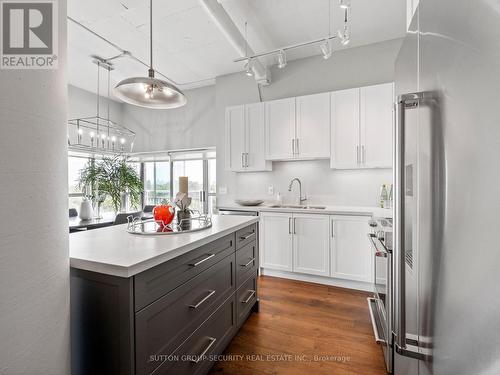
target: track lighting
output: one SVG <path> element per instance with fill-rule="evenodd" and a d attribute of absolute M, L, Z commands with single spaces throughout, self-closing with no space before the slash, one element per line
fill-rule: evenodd
<path fill-rule="evenodd" d="M 286 54 L 285 54 L 284 50 L 280 50 L 278 53 L 278 67 L 279 69 L 283 69 L 287 64 Z"/>
<path fill-rule="evenodd" d="M 345 9 L 346 9 L 350 8 L 351 4 L 351 1 L 349 0 L 339 0 L 339 4 L 340 8 Z"/>
<path fill-rule="evenodd" d="M 350 32 L 349 28 L 347 24 L 345 24 L 343 31 L 341 31 L 339 30 L 338 34 L 341 44 L 344 46 L 348 45 L 350 41 Z"/>
<path fill-rule="evenodd" d="M 325 60 L 330 58 L 331 57 L 333 52 L 332 49 L 331 44 L 329 39 L 326 39 L 320 46 L 321 51 Z"/>
<path fill-rule="evenodd" d="M 249 59 L 245 65 L 245 74 L 250 77 L 254 76 L 253 67 L 253 60 L 251 59 Z"/>

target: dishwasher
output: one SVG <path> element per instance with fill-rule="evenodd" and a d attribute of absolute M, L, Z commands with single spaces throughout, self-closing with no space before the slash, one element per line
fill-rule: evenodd
<path fill-rule="evenodd" d="M 222 215 L 231 215 L 250 216 L 259 216 L 259 212 L 257 211 L 238 210 L 237 208 L 235 209 L 219 209 L 219 214 Z"/>

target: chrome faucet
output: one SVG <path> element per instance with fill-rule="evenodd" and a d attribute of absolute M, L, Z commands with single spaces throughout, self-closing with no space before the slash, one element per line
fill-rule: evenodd
<path fill-rule="evenodd" d="M 302 196 L 302 186 L 301 182 L 299 178 L 293 178 L 290 183 L 289 186 L 288 191 L 291 192 L 292 190 L 293 184 L 296 180 L 298 182 L 299 188 L 299 193 L 298 204 L 300 205 L 307 200 L 307 198 L 304 193 L 304 196 Z"/>

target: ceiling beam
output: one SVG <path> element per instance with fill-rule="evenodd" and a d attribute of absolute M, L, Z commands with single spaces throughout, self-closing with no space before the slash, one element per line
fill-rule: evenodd
<path fill-rule="evenodd" d="M 247 55 L 253 55 L 254 52 L 229 15 L 218 0 L 199 0 L 200 3 L 207 12 L 218 27 L 239 55 L 243 57 Z M 270 70 L 262 64 L 260 60 L 254 58 L 253 63 L 253 69 L 254 75 L 257 82 L 265 85 L 270 84 Z"/>

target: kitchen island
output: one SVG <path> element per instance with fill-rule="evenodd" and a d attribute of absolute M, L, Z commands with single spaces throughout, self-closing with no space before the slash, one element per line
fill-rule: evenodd
<path fill-rule="evenodd" d="M 232 338 L 251 313 L 258 309 L 257 287 L 258 257 L 258 217 L 234 216 L 213 216 L 211 227 L 202 231 L 172 235 L 143 236 L 126 233 L 126 224 L 70 235 L 72 368 L 72 374 L 118 374 L 122 375 L 169 374 L 203 374 L 209 371 L 215 356 L 222 353 Z"/>

